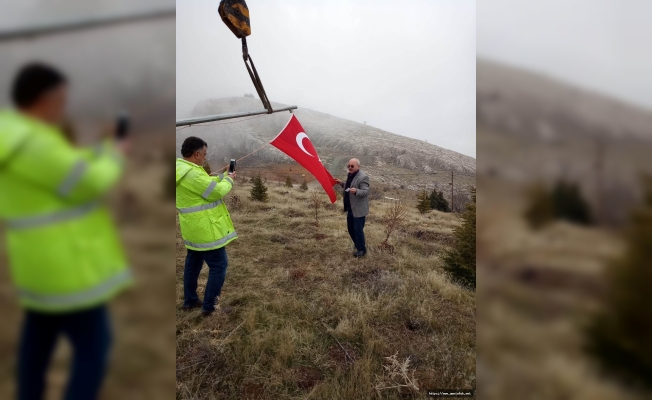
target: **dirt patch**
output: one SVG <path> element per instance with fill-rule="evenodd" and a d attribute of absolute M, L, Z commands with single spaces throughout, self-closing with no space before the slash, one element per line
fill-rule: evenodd
<path fill-rule="evenodd" d="M 389 243 L 385 243 L 383 242 L 377 246 L 380 251 L 382 252 L 386 252 L 390 254 L 393 254 L 395 249 L 394 250 L 394 246 L 390 245 Z"/>
<path fill-rule="evenodd" d="M 346 366 L 351 365 L 357 360 L 359 356 L 355 348 L 347 342 L 337 343 L 331 346 L 328 353 L 331 360 L 338 366 Z"/>
<path fill-rule="evenodd" d="M 289 275 L 291 279 L 296 280 L 302 279 L 306 277 L 306 273 L 305 269 L 301 268 L 294 268 L 289 271 Z"/>
<path fill-rule="evenodd" d="M 297 384 L 301 389 L 305 390 L 309 390 L 323 380 L 323 376 L 322 372 L 318 369 L 314 367 L 306 366 L 301 366 L 296 370 Z"/>
<path fill-rule="evenodd" d="M 264 389 L 264 385 L 260 383 L 244 383 L 242 391 L 242 395 L 244 399 L 258 399 L 263 398 L 265 392 Z"/>
<path fill-rule="evenodd" d="M 383 293 L 391 292 L 397 289 L 401 282 L 401 277 L 392 272 L 378 268 L 374 268 L 370 270 L 358 270 L 354 271 L 347 276 L 345 276 L 345 279 L 349 279 L 353 288 L 366 288 L 371 296 L 376 297 Z"/>
<path fill-rule="evenodd" d="M 289 243 L 290 241 L 287 237 L 280 235 L 275 234 L 270 237 L 270 241 L 274 243 L 285 244 Z"/>
<path fill-rule="evenodd" d="M 524 284 L 542 289 L 552 289 L 576 291 L 589 296 L 599 297 L 604 294 L 606 289 L 602 280 L 594 278 L 586 274 L 579 273 L 575 273 L 571 271 L 563 271 L 543 266 L 529 265 L 525 265 L 514 272 L 514 277 L 519 281 Z"/>
<path fill-rule="evenodd" d="M 423 328 L 425 326 L 425 322 L 419 319 L 415 318 L 410 318 L 405 321 L 405 326 L 408 330 L 413 331 L 419 330 Z"/>
<path fill-rule="evenodd" d="M 285 210 L 281 213 L 286 217 L 293 218 L 305 217 L 306 215 L 305 213 L 299 210 L 292 208 L 290 208 Z"/>
<path fill-rule="evenodd" d="M 322 240 L 327 238 L 327 236 L 323 234 L 319 233 L 320 234 L 316 234 L 315 237 L 316 240 Z"/>
<path fill-rule="evenodd" d="M 428 242 L 436 242 L 444 245 L 451 246 L 454 244 L 454 237 L 451 233 L 447 233 L 437 232 L 426 230 L 415 230 L 411 231 L 403 231 L 416 239 Z"/>

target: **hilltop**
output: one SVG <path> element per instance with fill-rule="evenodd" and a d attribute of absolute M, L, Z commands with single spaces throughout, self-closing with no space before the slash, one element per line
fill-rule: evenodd
<path fill-rule="evenodd" d="M 379 182 L 394 188 L 401 186 L 413 190 L 422 189 L 425 184 L 429 187 L 448 188 L 451 170 L 460 175 L 459 189 L 463 191 L 475 180 L 475 159 L 471 157 L 419 140 L 406 137 L 363 124 L 305 108 L 298 107 L 294 112 L 312 141 L 325 165 L 333 175 L 344 174 L 344 164 L 352 157 L 359 158 L 372 181 Z M 249 153 L 273 139 L 285 125 L 290 117 L 290 113 L 279 113 L 195 126 L 177 131 L 177 153 L 185 137 L 192 135 L 203 137 L 209 144 L 209 161 L 212 167 L 220 167 L 231 158 L 236 158 Z M 192 111 L 191 117 L 262 109 L 262 105 L 258 99 L 232 97 L 205 100 L 197 104 Z M 259 167 L 292 162 L 289 158 L 275 148 L 270 146 L 243 161 L 239 166 L 246 167 Z M 272 102 L 272 107 L 279 108 L 287 105 Z"/>

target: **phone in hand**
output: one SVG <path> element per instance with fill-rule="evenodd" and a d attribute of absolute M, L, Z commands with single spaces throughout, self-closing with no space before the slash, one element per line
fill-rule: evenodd
<path fill-rule="evenodd" d="M 128 134 L 129 128 L 129 117 L 126 112 L 122 112 L 117 116 L 116 127 L 116 137 L 118 140 L 122 140 L 126 138 Z"/>
<path fill-rule="evenodd" d="M 236 160 L 231 158 L 229 166 L 228 173 L 231 174 L 234 172 L 235 172 L 236 166 Z"/>

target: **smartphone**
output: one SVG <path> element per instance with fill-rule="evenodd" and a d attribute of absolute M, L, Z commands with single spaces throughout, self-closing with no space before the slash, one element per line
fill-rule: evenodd
<path fill-rule="evenodd" d="M 231 159 L 230 162 L 228 173 L 231 174 L 234 172 L 235 172 L 236 166 L 236 161 L 235 159 Z"/>
<path fill-rule="evenodd" d="M 122 112 L 117 116 L 116 127 L 116 138 L 119 140 L 126 138 L 128 134 L 129 126 L 129 117 L 126 112 Z"/>

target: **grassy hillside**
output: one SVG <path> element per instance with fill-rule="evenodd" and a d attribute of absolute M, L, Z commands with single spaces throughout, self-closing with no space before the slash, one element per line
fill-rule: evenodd
<path fill-rule="evenodd" d="M 308 206 L 309 193 L 269 183 L 270 202 L 263 204 L 251 202 L 247 199 L 251 184 L 238 183 L 227 199 L 239 238 L 228 246 L 229 267 L 218 312 L 204 320 L 198 311 L 182 312 L 183 268 L 186 251 L 177 226 L 177 399 L 370 399 L 427 398 L 426 389 L 475 387 L 475 293 L 460 288 L 449 282 L 442 269 L 441 254 L 452 242 L 452 229 L 461 222 L 455 216 L 434 211 L 422 217 L 411 205 L 407 225 L 389 240 L 395 247 L 394 255 L 379 251 L 376 246 L 384 239 L 381 219 L 385 205 L 373 200 L 365 229 L 369 251 L 364 259 L 354 259 L 340 200 L 322 210 L 318 228 Z M 390 388 L 414 383 L 419 390 Z M 207 271 L 205 267 L 200 278 L 200 288 L 206 284 Z M 235 207 L 233 195 L 240 197 L 241 207 Z M 399 372 L 398 363 L 404 363 L 405 374 Z M 392 361 L 397 375 L 390 375 Z"/>

